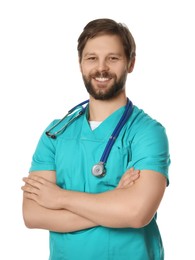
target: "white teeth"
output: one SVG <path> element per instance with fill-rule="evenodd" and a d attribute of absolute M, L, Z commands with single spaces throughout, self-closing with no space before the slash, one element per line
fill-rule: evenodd
<path fill-rule="evenodd" d="M 109 80 L 109 78 L 94 78 L 98 81 L 103 81 L 101 82 Z"/>

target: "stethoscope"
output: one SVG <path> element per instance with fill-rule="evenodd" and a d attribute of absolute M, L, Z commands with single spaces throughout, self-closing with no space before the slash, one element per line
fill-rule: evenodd
<path fill-rule="evenodd" d="M 121 130 L 127 121 L 131 114 L 133 110 L 133 105 L 131 101 L 127 98 L 127 102 L 125 108 L 125 110 L 115 128 L 112 134 L 109 139 L 102 155 L 99 162 L 92 167 L 92 174 L 97 177 L 101 177 L 105 176 L 106 172 L 105 164 L 106 164 L 109 155 L 113 145 Z M 46 130 L 46 135 L 52 139 L 56 139 L 58 135 L 62 133 L 67 127 L 69 125 L 76 119 L 85 113 L 86 107 L 82 106 L 89 102 L 89 100 L 86 100 L 70 109 L 66 115 L 47 131 Z M 66 117 L 70 116 L 73 112 L 77 114 L 69 120 L 64 126 L 57 131 L 53 133 L 51 131 L 61 123 Z"/>

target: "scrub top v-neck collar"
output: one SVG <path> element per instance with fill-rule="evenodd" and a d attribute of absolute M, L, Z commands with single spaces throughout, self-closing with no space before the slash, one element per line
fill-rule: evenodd
<path fill-rule="evenodd" d="M 84 115 L 81 133 L 81 139 L 86 140 L 91 140 L 96 141 L 108 139 L 110 138 L 110 136 L 115 128 L 125 110 L 125 105 L 114 112 L 101 123 L 96 129 L 92 130 L 88 121 L 88 106 Z"/>

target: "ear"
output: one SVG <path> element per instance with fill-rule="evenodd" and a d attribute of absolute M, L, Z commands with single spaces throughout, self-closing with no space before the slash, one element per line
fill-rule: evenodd
<path fill-rule="evenodd" d="M 135 63 L 135 57 L 131 59 L 128 66 L 128 73 L 131 73 L 133 71 Z"/>

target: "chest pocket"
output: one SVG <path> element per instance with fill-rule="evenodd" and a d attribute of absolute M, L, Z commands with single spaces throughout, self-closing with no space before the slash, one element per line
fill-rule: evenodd
<path fill-rule="evenodd" d="M 126 171 L 130 162 L 132 157 L 131 154 L 131 148 L 130 144 L 126 147 L 123 145 L 121 141 L 119 142 L 118 142 L 113 146 L 107 161 L 106 165 L 108 180 L 108 184 L 114 187 L 115 188 L 118 184 L 122 176 Z"/>

